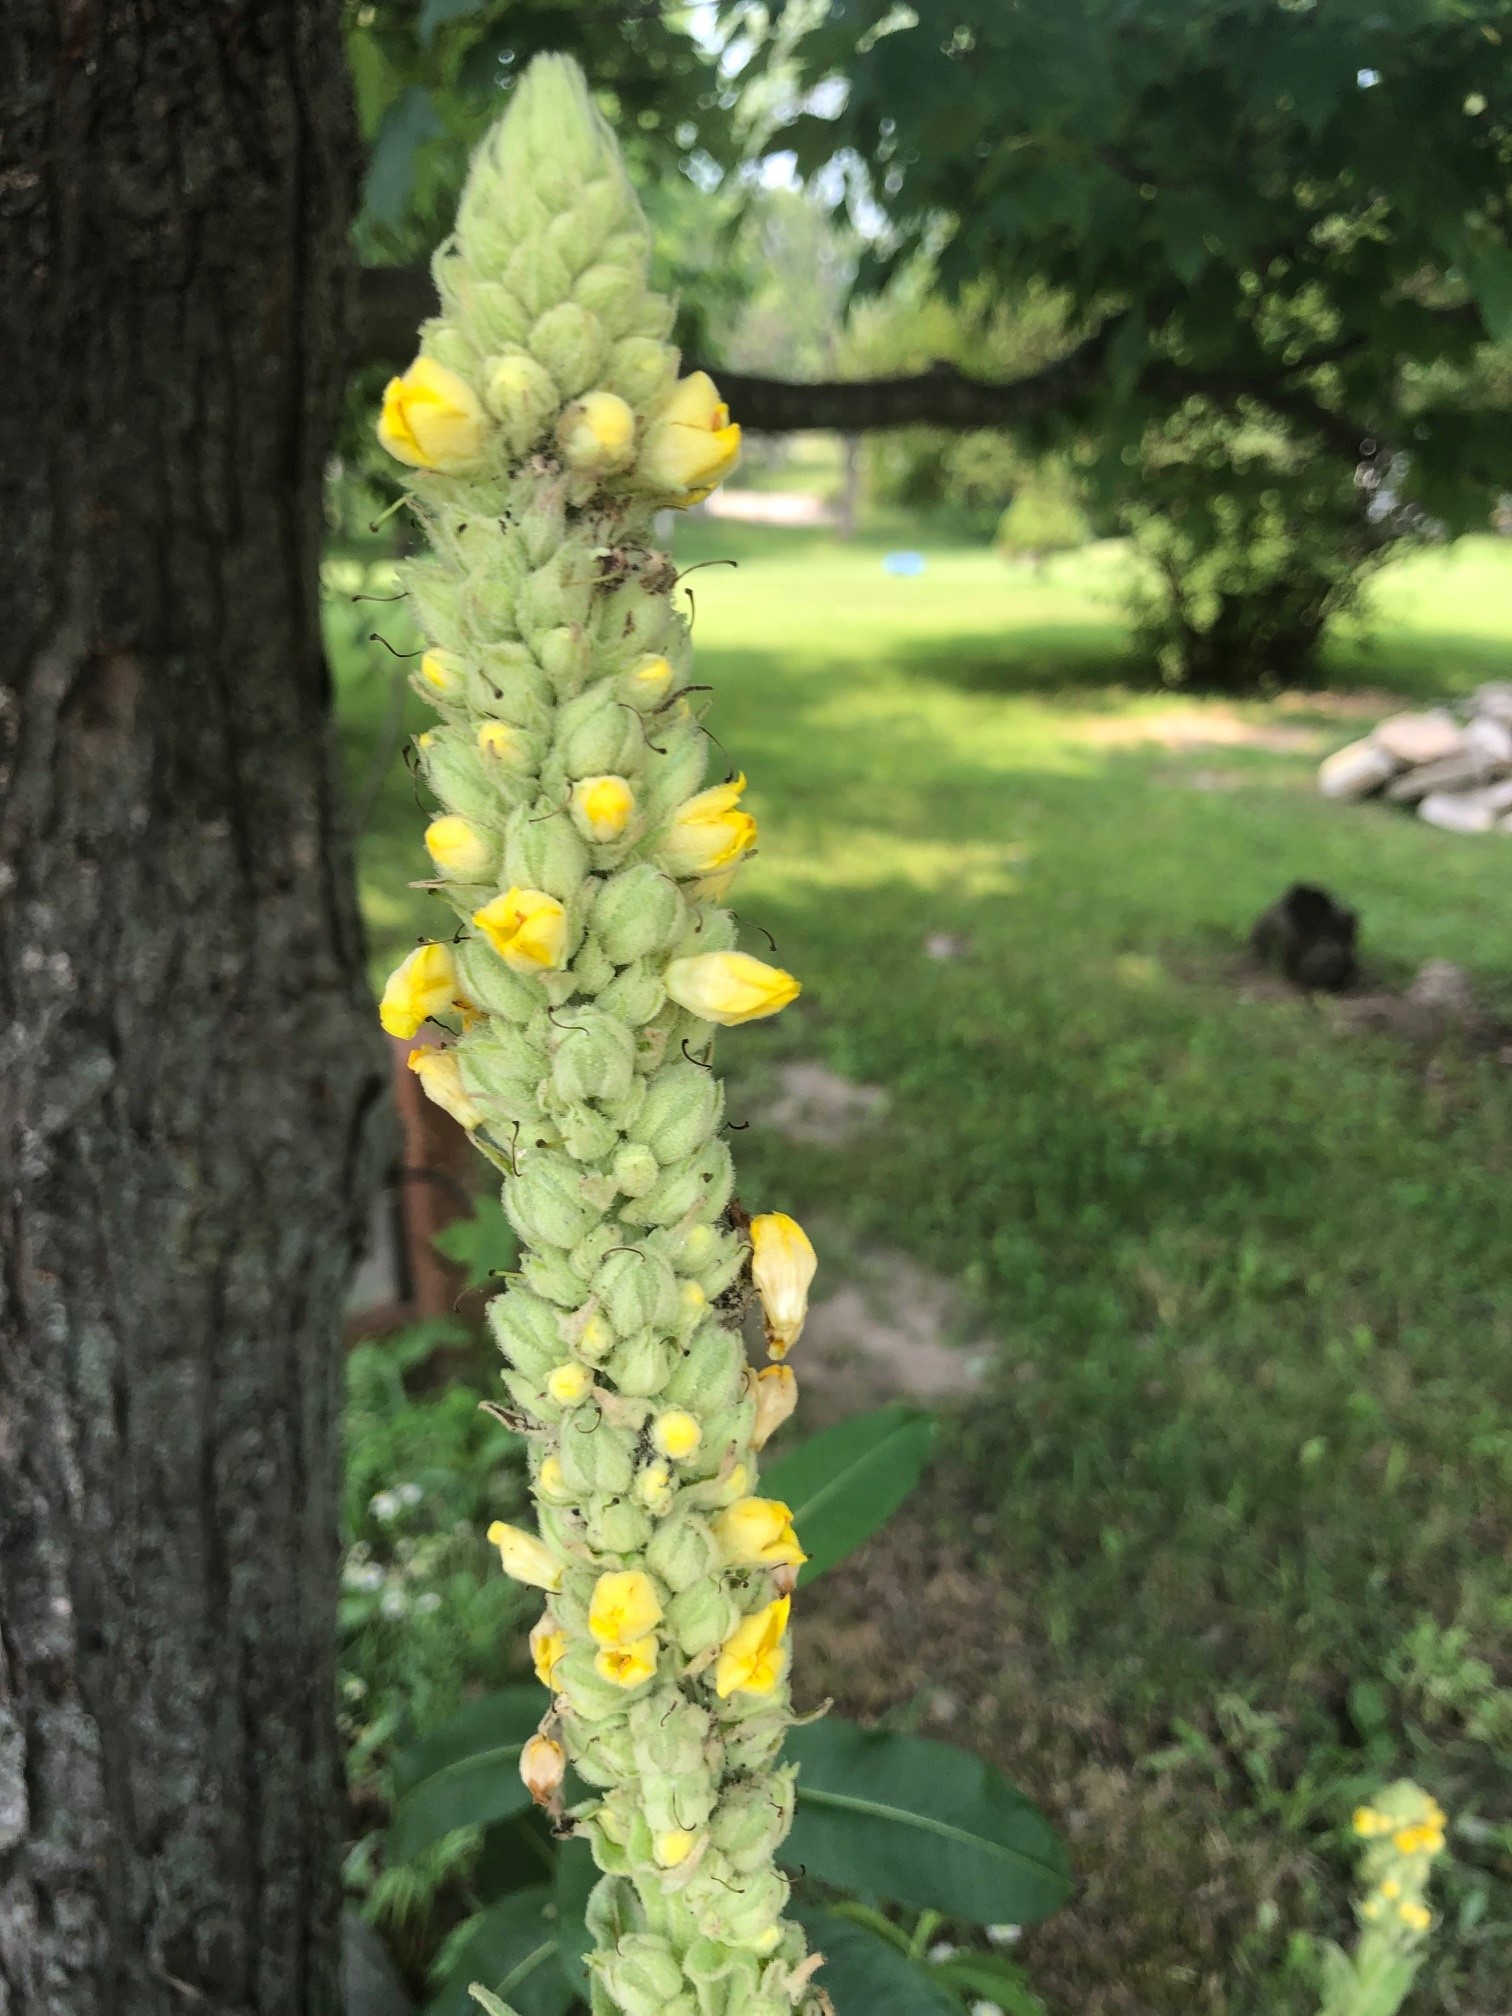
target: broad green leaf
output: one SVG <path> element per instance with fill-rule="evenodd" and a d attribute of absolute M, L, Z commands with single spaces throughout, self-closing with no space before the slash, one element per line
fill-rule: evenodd
<path fill-rule="evenodd" d="M 926 1971 L 887 1941 L 855 1922 L 823 1910 L 800 1909 L 796 1912 L 812 1949 L 823 1953 L 826 1959 L 815 1980 L 829 1996 L 837 2016 L 961 2016 L 961 2002 Z"/>
<path fill-rule="evenodd" d="M 472 1991 L 478 1985 L 514 2016 L 564 2016 L 574 1994 L 558 1960 L 554 1917 L 550 1915 L 551 1893 L 546 1885 L 515 1893 L 479 1916 L 442 1987 L 426 2008 L 426 2016 L 471 2016 L 478 1999 Z"/>
<path fill-rule="evenodd" d="M 408 86 L 385 112 L 369 161 L 363 196 L 363 217 L 370 222 L 393 226 L 403 217 L 414 187 L 416 158 L 421 147 L 445 131 L 428 91 L 419 84 Z"/>
<path fill-rule="evenodd" d="M 592 1944 L 585 1917 L 588 1900 L 600 1877 L 586 1841 L 569 1841 L 558 1850 L 553 1896 L 557 1915 L 557 1933 L 560 1961 L 569 1982 L 584 2001 L 589 1998 L 590 1986 L 585 1957 Z"/>
<path fill-rule="evenodd" d="M 1042 1815 L 994 1767 L 962 1750 L 926 1739 L 864 1730 L 834 1717 L 790 1732 L 785 1755 L 800 1766 L 795 1822 L 781 1853 L 783 1860 L 842 1888 L 983 1923 L 1033 1923 L 1057 1909 L 1071 1889 L 1065 1849 Z"/>
<path fill-rule="evenodd" d="M 919 1482 L 937 1425 L 934 1416 L 900 1404 L 849 1419 L 801 1444 L 762 1472 L 762 1491 L 791 1505 L 794 1522 L 809 1559 L 799 1578 L 804 1586 L 838 1563 L 879 1529 Z"/>
<path fill-rule="evenodd" d="M 1023 1969 L 999 1954 L 963 1953 L 944 1961 L 930 1963 L 930 1970 L 934 1977 L 955 1991 L 994 2002 L 1007 2016 L 1046 2016 L 1044 2005 L 1033 1992 Z"/>
<path fill-rule="evenodd" d="M 421 1782 L 452 1765 L 510 1743 L 522 1744 L 537 1728 L 548 1699 L 537 1685 L 523 1685 L 500 1690 L 470 1703 L 426 1734 L 396 1759 L 392 1772 L 396 1794 L 403 1795 Z"/>

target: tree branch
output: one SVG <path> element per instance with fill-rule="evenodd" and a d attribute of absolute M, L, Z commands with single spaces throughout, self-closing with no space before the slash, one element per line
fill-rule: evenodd
<path fill-rule="evenodd" d="M 998 427 L 1010 429 L 1051 413 L 1064 412 L 1098 387 L 1108 346 L 1122 318 L 1114 317 L 1063 357 L 1018 378 L 1000 381 L 978 380 L 945 363 L 906 377 L 807 382 L 785 381 L 712 367 L 722 393 L 744 428 L 757 432 L 824 430 L 851 434 L 924 424 L 956 432 Z M 1322 352 L 1271 377 L 1215 374 L 1160 360 L 1151 361 L 1139 378 L 1137 391 L 1176 401 L 1197 392 L 1226 405 L 1247 396 L 1314 434 L 1337 452 L 1357 461 L 1370 430 L 1327 408 L 1294 380 L 1307 364 L 1323 361 Z M 413 356 L 418 325 L 438 307 L 429 275 L 424 267 L 364 269 L 360 275 L 354 363 L 401 366 Z"/>

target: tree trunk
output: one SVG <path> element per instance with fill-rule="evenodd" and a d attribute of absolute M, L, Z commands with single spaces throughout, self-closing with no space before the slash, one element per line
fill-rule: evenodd
<path fill-rule="evenodd" d="M 361 940 L 332 782 L 329 690 L 316 609 L 322 468 L 343 365 L 354 150 L 335 0 L 10 0 L 0 15 L 0 537 L 0 1457 L 0 2011 L 5 2016 L 329 2016 L 336 2006 L 338 1763 L 332 1703 L 340 1304 L 372 1168 L 387 1075 L 364 990 Z"/>

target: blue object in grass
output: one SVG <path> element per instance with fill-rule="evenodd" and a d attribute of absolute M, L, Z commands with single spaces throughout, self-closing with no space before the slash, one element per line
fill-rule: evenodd
<path fill-rule="evenodd" d="M 884 572 L 896 576 L 916 576 L 923 573 L 926 567 L 925 555 L 915 550 L 901 550 L 885 554 L 882 564 Z"/>

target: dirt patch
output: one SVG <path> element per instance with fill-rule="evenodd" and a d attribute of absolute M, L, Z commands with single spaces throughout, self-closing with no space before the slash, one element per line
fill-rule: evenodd
<path fill-rule="evenodd" d="M 755 1124 L 773 1128 L 790 1140 L 826 1146 L 844 1146 L 886 1115 L 888 1095 L 881 1087 L 853 1083 L 817 1060 L 781 1063 L 774 1072 L 778 1092 L 755 1118 Z"/>
<path fill-rule="evenodd" d="M 1102 747 L 1153 745 L 1176 751 L 1223 747 L 1248 747 L 1276 753 L 1315 754 L 1331 739 L 1326 728 L 1247 720 L 1225 705 L 1202 707 L 1178 708 L 1155 714 L 1096 718 L 1081 724 L 1075 731 L 1076 739 Z"/>

